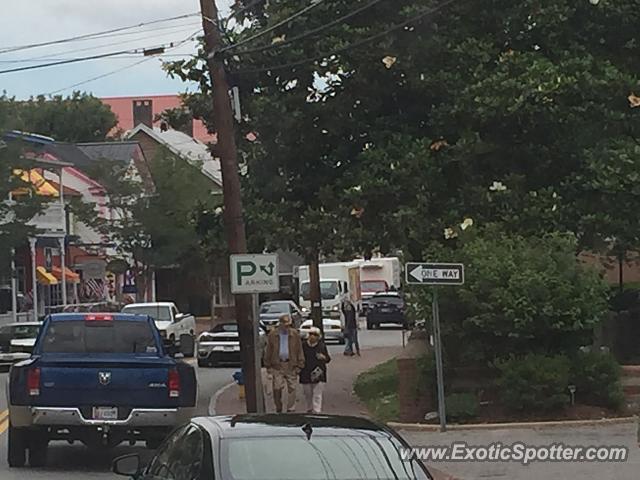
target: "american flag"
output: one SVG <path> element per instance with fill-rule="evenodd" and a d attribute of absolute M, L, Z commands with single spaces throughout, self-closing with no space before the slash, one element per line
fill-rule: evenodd
<path fill-rule="evenodd" d="M 101 300 L 105 299 L 105 295 L 104 280 L 89 279 L 84 281 L 84 293 L 86 298 L 95 298 Z"/>

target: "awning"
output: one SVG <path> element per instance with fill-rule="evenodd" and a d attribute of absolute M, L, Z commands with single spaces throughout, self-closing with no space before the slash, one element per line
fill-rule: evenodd
<path fill-rule="evenodd" d="M 15 175 L 21 178 L 24 182 L 32 184 L 35 188 L 38 195 L 44 196 L 57 197 L 59 196 L 59 192 L 52 184 L 47 181 L 41 173 L 34 169 L 28 170 L 19 170 L 17 169 L 13 171 Z M 29 193 L 29 189 L 25 188 L 19 188 L 12 192 L 15 195 L 25 194 Z"/>
<path fill-rule="evenodd" d="M 80 283 L 80 275 L 72 271 L 65 267 L 64 270 L 67 283 Z M 59 282 L 63 281 L 62 280 L 62 269 L 56 266 L 52 266 L 52 273 Z"/>
<path fill-rule="evenodd" d="M 55 276 L 50 273 L 42 266 L 38 266 L 36 270 L 37 279 L 41 284 L 48 285 L 55 285 L 59 283 Z"/>

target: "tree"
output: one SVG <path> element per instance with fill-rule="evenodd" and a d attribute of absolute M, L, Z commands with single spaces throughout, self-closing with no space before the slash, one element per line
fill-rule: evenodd
<path fill-rule="evenodd" d="M 228 67 L 243 92 L 243 110 L 248 120 L 241 125 L 241 139 L 247 162 L 247 198 L 260 198 L 259 216 L 273 209 L 280 240 L 291 239 L 294 245 L 313 245 L 322 238 L 319 248 L 330 253 L 341 240 L 339 251 L 359 250 L 364 254 L 373 247 L 402 247 L 415 259 L 426 243 L 463 218 L 473 218 L 480 223 L 502 221 L 510 231 L 541 235 L 557 229 L 575 231 L 583 247 L 597 248 L 590 230 L 604 231 L 613 226 L 578 222 L 594 208 L 582 202 L 586 192 L 575 188 L 575 180 L 590 171 L 589 158 L 612 142 L 633 156 L 633 144 L 619 138 L 634 140 L 639 117 L 629 106 L 631 94 L 640 90 L 637 76 L 638 14 L 632 2 L 521 2 L 516 5 L 505 0 L 486 1 L 480 11 L 474 4 L 454 3 L 362 46 L 345 51 L 344 47 L 440 5 L 434 1 L 416 0 L 400 8 L 382 3 L 323 33 L 289 42 L 292 38 L 363 6 L 365 2 L 334 2 L 329 6 L 320 5 L 299 19 L 244 47 L 283 45 L 279 48 L 244 55 L 241 48 L 227 52 Z M 299 2 L 283 1 L 244 13 L 252 22 L 248 28 L 228 32 L 234 42 L 259 34 L 300 8 Z M 186 100 L 192 111 L 209 115 L 199 100 L 210 88 L 201 58 L 172 65 L 170 72 L 200 83 L 202 92 Z M 416 195 L 412 198 L 403 182 L 380 180 L 387 175 L 407 181 Z M 277 67 L 317 56 L 323 59 L 284 68 Z M 614 207 L 605 213 L 621 224 L 620 210 Z M 247 133 L 257 133 L 258 141 L 246 141 Z M 385 202 L 380 189 L 397 201 Z M 299 231 L 312 223 L 311 235 Z M 380 166 L 388 160 L 395 170 Z M 495 183 L 507 190 L 490 190 Z M 342 48 L 338 55 L 322 54 Z"/>
<path fill-rule="evenodd" d="M 57 141 L 70 142 L 81 142 L 104 141 L 117 124 L 117 118 L 110 108 L 97 98 L 85 93 L 75 92 L 68 97 L 56 96 L 49 98 L 41 95 L 25 101 L 17 100 L 4 94 L 0 96 L 0 117 L 6 116 L 5 128 L 9 130 L 20 130 L 52 137 Z"/>
<path fill-rule="evenodd" d="M 0 135 L 0 200 L 0 252 L 0 272 L 6 272 L 10 271 L 11 254 L 12 250 L 24 245 L 28 237 L 35 235 L 37 231 L 35 226 L 28 224 L 46 205 L 47 199 L 37 194 L 36 186 L 28 180 L 28 172 L 35 167 L 35 161 L 24 156 L 22 146 L 15 143 L 8 144 L 2 141 Z"/>
<path fill-rule="evenodd" d="M 108 205 L 113 213 L 111 219 L 90 218 L 91 205 L 81 218 L 105 235 L 115 244 L 122 257 L 129 262 L 135 275 L 139 293 L 145 292 L 153 270 L 159 268 L 171 268 L 193 274 L 208 274 L 193 218 L 199 210 L 216 208 L 220 197 L 212 190 L 210 181 L 203 176 L 197 165 L 193 165 L 166 150 L 160 150 L 150 164 L 152 187 L 146 186 L 143 180 L 135 175 L 129 167 L 106 161 L 100 162 L 91 175 L 104 186 L 108 196 Z"/>
<path fill-rule="evenodd" d="M 576 258 L 576 239 L 570 235 L 554 234 L 542 237 L 525 237 L 503 231 L 499 224 L 482 229 L 479 233 L 468 229 L 457 238 L 449 240 L 450 248 L 435 244 L 424 253 L 444 261 L 464 262 L 466 269 L 465 285 L 439 289 L 441 310 L 443 341 L 447 355 L 453 364 L 486 363 L 505 358 L 513 354 L 523 355 L 527 353 L 554 354 L 561 353 L 574 354 L 580 346 L 591 344 L 592 329 L 602 321 L 608 310 L 608 288 L 596 271 L 580 263 Z M 411 294 L 427 319 L 432 299 L 426 289 L 417 287 Z"/>

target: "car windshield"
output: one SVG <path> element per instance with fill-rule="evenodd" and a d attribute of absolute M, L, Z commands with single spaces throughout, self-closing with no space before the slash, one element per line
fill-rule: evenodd
<path fill-rule="evenodd" d="M 374 293 L 379 292 L 383 292 L 387 290 L 387 286 L 386 282 L 382 281 L 361 281 L 361 291 L 364 292 Z"/>
<path fill-rule="evenodd" d="M 261 313 L 268 314 L 280 314 L 289 313 L 289 306 L 287 303 L 283 303 L 277 302 L 279 303 L 266 303 L 262 305 L 261 309 Z"/>
<path fill-rule="evenodd" d="M 157 321 L 171 321 L 171 311 L 169 307 L 165 306 L 131 306 L 129 307 L 125 307 L 124 311 L 131 314 L 146 315 L 151 317 Z"/>
<path fill-rule="evenodd" d="M 412 463 L 401 461 L 399 452 L 389 439 L 360 436 L 315 436 L 308 441 L 303 437 L 271 437 L 266 442 L 264 438 L 233 438 L 222 441 L 222 459 L 223 478 L 238 480 L 324 480 L 328 479 L 337 480 L 367 479 L 386 480 L 406 480 L 416 478 Z M 287 455 L 274 455 L 274 452 L 287 452 Z"/>
<path fill-rule="evenodd" d="M 339 294 L 338 285 L 336 281 L 320 281 L 321 296 L 323 300 L 327 300 L 334 299 Z M 305 282 L 301 284 L 300 294 L 305 301 L 310 300 L 310 282 Z"/>
<path fill-rule="evenodd" d="M 216 326 L 209 331 L 212 333 L 233 332 L 238 332 L 238 325 L 235 323 L 227 323 L 225 324 L 221 324 Z"/>
<path fill-rule="evenodd" d="M 405 303 L 402 298 L 397 296 L 386 295 L 384 296 L 376 296 L 371 299 L 371 302 L 375 304 L 388 304 L 397 306 L 401 306 Z"/>
<path fill-rule="evenodd" d="M 43 339 L 42 351 L 47 353 L 157 353 L 156 343 L 150 324 L 140 321 L 95 321 L 71 320 L 69 321 L 57 321 L 50 323 Z"/>
<path fill-rule="evenodd" d="M 18 325 L 10 326 L 8 325 L 0 327 L 0 339 L 31 339 L 37 337 L 41 325 Z"/>

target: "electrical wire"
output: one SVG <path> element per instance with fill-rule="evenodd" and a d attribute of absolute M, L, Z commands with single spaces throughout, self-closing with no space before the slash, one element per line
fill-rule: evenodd
<path fill-rule="evenodd" d="M 229 72 L 237 75 L 261 73 L 290 68 L 303 65 L 334 56 L 349 50 L 357 48 L 384 37 L 393 32 L 407 26 L 441 10 L 449 5 L 454 3 L 460 0 L 446 0 L 437 6 L 423 11 L 423 12 L 400 23 L 394 25 L 379 33 L 350 44 L 338 49 L 311 57 L 298 61 L 273 66 L 247 70 L 240 70 Z"/>
<path fill-rule="evenodd" d="M 128 49 L 130 50 L 125 50 L 113 52 L 90 56 L 63 60 L 42 64 L 19 67 L 4 70 L 0 70 L 0 74 L 4 74 L 39 69 L 50 67 L 63 65 L 111 57 L 123 54 L 128 54 L 137 53 L 137 49 Z"/>
<path fill-rule="evenodd" d="M 54 95 L 63 91 L 78 87 L 90 83 L 116 74 L 152 60 L 159 56 L 151 56 L 138 61 L 126 66 L 117 69 L 76 83 L 53 91 L 46 94 L 46 96 Z M 198 30 L 185 39 L 181 41 L 174 46 L 168 49 L 171 50 L 178 48 L 196 37 L 201 32 Z"/>
<path fill-rule="evenodd" d="M 40 61 L 54 61 L 58 60 L 58 56 L 94 50 L 109 47 L 127 44 L 133 41 L 139 41 L 159 38 L 169 35 L 178 34 L 184 31 L 191 30 L 198 25 L 193 23 L 178 26 L 173 26 L 172 29 L 178 29 L 173 31 L 162 34 L 150 35 L 134 39 L 130 39 L 122 41 L 88 47 L 57 52 L 25 59 L 7 60 L 0 60 L 0 63 L 24 63 Z M 134 32 L 140 34 L 144 32 Z M 64 61 L 64 58 L 59 59 Z"/>
<path fill-rule="evenodd" d="M 223 53 L 247 44 L 272 32 L 285 25 L 295 19 L 305 14 L 323 4 L 327 0 L 314 0 L 311 4 L 272 26 L 244 40 L 220 49 L 217 53 Z"/>
<path fill-rule="evenodd" d="M 274 49 L 278 49 L 284 46 L 298 41 L 314 35 L 323 31 L 331 28 L 344 22 L 381 2 L 382 0 L 374 0 L 369 3 L 328 23 L 311 30 L 309 30 L 299 35 L 283 41 L 251 49 L 236 51 L 232 52 L 234 56 L 238 56 L 258 53 Z"/>
<path fill-rule="evenodd" d="M 193 13 L 187 14 L 140 23 L 132 25 L 92 33 L 45 42 L 23 45 L 4 48 L 0 49 L 0 53 L 7 53 L 35 48 L 72 42 L 98 38 L 103 38 L 108 35 L 146 26 L 193 17 L 201 15 L 198 11 Z"/>

